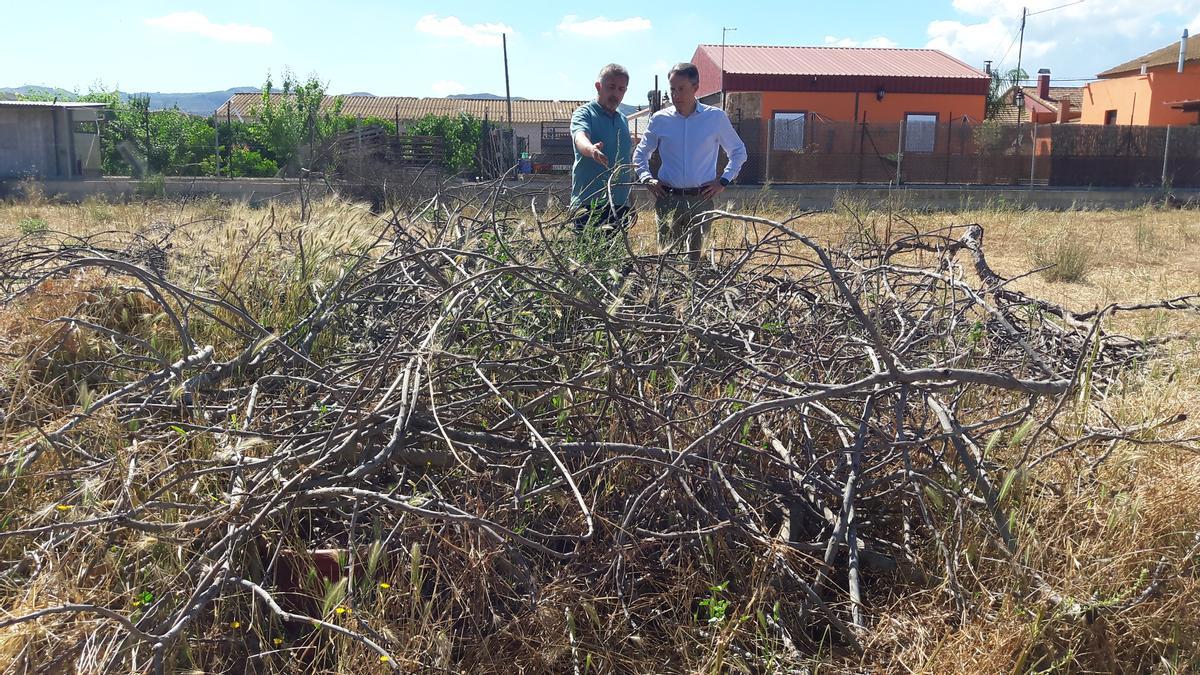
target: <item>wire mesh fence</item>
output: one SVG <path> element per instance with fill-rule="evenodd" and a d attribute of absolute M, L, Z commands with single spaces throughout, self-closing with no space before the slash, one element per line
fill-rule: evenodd
<path fill-rule="evenodd" d="M 745 183 L 804 183 L 1093 186 L 1102 187 L 1147 186 L 1200 187 L 1200 127 L 1138 127 L 1065 124 L 1043 125 L 1036 124 L 1010 125 L 957 119 L 940 124 L 933 116 L 910 115 L 908 122 L 886 123 L 830 121 L 801 113 L 782 113 L 769 120 L 743 119 L 734 124 L 748 149 L 748 159 L 739 179 Z"/>

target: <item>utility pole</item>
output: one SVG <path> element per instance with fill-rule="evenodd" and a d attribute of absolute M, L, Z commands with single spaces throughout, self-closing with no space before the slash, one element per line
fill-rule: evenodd
<path fill-rule="evenodd" d="M 720 86 L 721 90 L 721 107 L 723 111 L 725 108 L 725 101 L 726 97 L 724 80 L 725 70 L 725 63 L 724 58 L 725 52 L 726 36 L 727 32 L 737 31 L 737 27 L 722 27 L 721 60 L 720 66 L 721 70 Z"/>
<path fill-rule="evenodd" d="M 512 104 L 510 89 L 509 73 L 507 55 L 506 34 L 502 34 L 502 41 L 504 64 L 507 117 L 508 127 L 511 141 L 512 159 L 515 165 L 517 158 L 517 148 L 515 132 L 513 125 Z"/>
<path fill-rule="evenodd" d="M 1017 142 L 1020 143 L 1020 127 L 1022 112 L 1024 105 L 1024 95 L 1021 82 L 1021 68 L 1023 49 L 1023 43 L 1028 13 L 1028 9 L 1023 6 L 1020 27 L 1020 32 L 1016 73 L 1016 93 L 1015 100 L 1020 102 L 1017 109 Z"/>

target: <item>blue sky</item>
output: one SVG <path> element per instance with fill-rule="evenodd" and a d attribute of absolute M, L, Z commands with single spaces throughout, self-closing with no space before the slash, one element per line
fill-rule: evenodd
<path fill-rule="evenodd" d="M 509 3 L 452 1 L 405 4 L 372 0 L 337 2 L 301 0 L 210 0 L 188 3 L 139 0 L 60 0 L 53 4 L 0 0 L 4 24 L 0 29 L 0 86 L 41 84 L 85 91 L 95 82 L 127 91 L 205 91 L 260 84 L 269 70 L 277 76 L 286 67 L 301 77 L 316 73 L 334 93 L 366 91 L 381 95 L 437 95 L 504 91 L 500 35 L 507 32 L 513 95 L 531 98 L 588 98 L 596 71 L 610 60 L 624 64 L 634 76 L 625 102 L 635 104 L 672 63 L 690 58 L 698 42 L 720 43 L 722 26 L 738 28 L 727 35 L 729 43 L 936 47 L 981 68 L 984 58 L 1014 66 L 1018 52 L 1013 40 L 1023 4 L 1033 12 L 1050 9 L 1029 18 L 1022 64 L 1029 73 L 1050 66 L 1056 79 L 1081 79 L 1178 39 L 1183 27 L 1200 32 L 1200 3 L 1195 0 L 1085 0 L 1052 10 L 1072 0 L 957 0 L 938 2 L 847 0 L 837 3 L 716 1 L 586 3 L 526 2 Z"/>

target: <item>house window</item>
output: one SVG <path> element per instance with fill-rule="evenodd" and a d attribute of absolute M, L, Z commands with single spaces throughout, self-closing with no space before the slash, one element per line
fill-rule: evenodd
<path fill-rule="evenodd" d="M 904 151 L 910 153 L 932 153 L 935 147 L 938 116 L 934 114 L 920 113 L 907 113 L 905 119 L 905 132 Z"/>
<path fill-rule="evenodd" d="M 773 127 L 772 150 L 802 150 L 804 146 L 806 112 L 774 112 L 773 117 Z"/>
<path fill-rule="evenodd" d="M 1106 110 L 1104 118 L 1104 125 L 1117 125 L 1117 118 L 1118 110 Z"/>

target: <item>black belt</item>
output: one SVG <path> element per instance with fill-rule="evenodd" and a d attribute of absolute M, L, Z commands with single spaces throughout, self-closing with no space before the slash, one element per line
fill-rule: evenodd
<path fill-rule="evenodd" d="M 663 185 L 663 188 L 666 193 L 675 195 L 688 196 L 697 196 L 702 194 L 704 188 L 700 187 L 690 188 L 677 188 Z"/>

